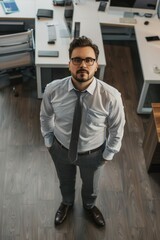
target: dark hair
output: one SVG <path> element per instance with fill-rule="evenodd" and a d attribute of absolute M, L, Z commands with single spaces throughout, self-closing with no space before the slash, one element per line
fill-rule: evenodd
<path fill-rule="evenodd" d="M 99 50 L 97 45 L 93 44 L 92 40 L 84 36 L 78 38 L 76 38 L 70 43 L 69 52 L 69 58 L 71 58 L 72 53 L 75 48 L 82 47 L 88 47 L 88 46 L 92 48 L 93 49 L 95 53 L 96 59 L 97 61 L 99 54 Z"/>

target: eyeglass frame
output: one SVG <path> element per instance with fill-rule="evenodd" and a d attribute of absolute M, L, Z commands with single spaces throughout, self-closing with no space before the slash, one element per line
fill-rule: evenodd
<path fill-rule="evenodd" d="M 87 66 L 93 66 L 95 61 L 96 61 L 96 59 L 91 57 L 87 57 L 83 59 L 83 58 L 78 57 L 75 57 L 70 59 L 72 61 L 73 65 L 77 66 L 82 64 L 83 60 Z M 89 59 L 93 61 L 94 62 L 90 65 L 86 62 L 87 58 L 89 61 Z M 80 61 L 80 63 L 75 64 L 73 61 L 75 60 L 73 59 L 79 59 Z"/>

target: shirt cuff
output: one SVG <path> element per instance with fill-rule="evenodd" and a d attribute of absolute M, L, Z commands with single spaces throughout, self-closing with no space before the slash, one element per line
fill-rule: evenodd
<path fill-rule="evenodd" d="M 44 142 L 46 147 L 51 147 L 53 143 L 53 139 L 54 137 L 53 133 L 52 133 L 48 134 L 48 135 L 44 137 Z"/>
<path fill-rule="evenodd" d="M 106 160 L 112 160 L 115 154 L 116 153 L 110 152 L 109 153 L 108 149 L 105 149 L 103 153 L 103 159 Z"/>

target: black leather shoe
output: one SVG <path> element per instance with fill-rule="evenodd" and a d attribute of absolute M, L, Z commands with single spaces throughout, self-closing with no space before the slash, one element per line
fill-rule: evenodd
<path fill-rule="evenodd" d="M 102 214 L 99 209 L 95 206 L 93 208 L 89 209 L 88 209 L 84 207 L 85 210 L 89 215 L 95 224 L 100 227 L 104 227 L 105 225 L 105 221 Z"/>
<path fill-rule="evenodd" d="M 59 225 L 66 219 L 68 212 L 72 207 L 73 206 L 63 204 L 62 202 L 56 213 L 55 218 L 55 225 Z"/>

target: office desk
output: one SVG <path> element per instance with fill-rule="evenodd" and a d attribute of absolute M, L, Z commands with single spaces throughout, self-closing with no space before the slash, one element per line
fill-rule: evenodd
<path fill-rule="evenodd" d="M 150 84 L 160 84 L 160 73 L 155 73 L 154 71 L 154 67 L 157 66 L 160 70 L 160 41 L 147 42 L 145 38 L 147 36 L 157 35 L 160 36 L 160 22 L 158 21 L 150 21 L 150 24 L 144 28 L 144 25 L 140 24 L 139 25 L 135 30 L 136 34 L 137 42 L 139 53 L 141 64 L 143 74 L 143 78 L 144 80 L 137 109 L 138 114 L 139 113 L 151 113 L 152 109 L 151 107 L 144 107 L 145 101 L 149 87 Z"/>
<path fill-rule="evenodd" d="M 136 38 L 141 65 L 143 76 L 143 81 L 144 79 L 143 85 L 140 96 L 137 109 L 137 113 L 142 114 L 147 114 L 151 112 L 153 108 L 149 107 L 144 107 L 145 102 L 147 95 L 148 89 L 150 84 L 160 84 L 160 74 L 155 73 L 153 70 L 154 66 L 156 66 L 160 68 L 160 41 L 154 42 L 147 42 L 145 38 L 147 36 L 157 35 L 160 36 L 160 22 L 156 15 L 155 17 L 149 19 L 149 25 L 144 25 L 144 21 L 147 19 L 139 16 L 135 17 L 137 20 L 137 24 L 133 25 L 134 27 Z M 107 24 L 115 26 L 118 26 L 123 25 L 119 23 L 119 18 L 124 16 L 120 14 L 118 18 L 117 12 L 109 12 L 108 10 L 108 14 L 100 13 L 98 13 L 100 23 Z M 128 24 L 122 24 L 124 25 L 122 26 L 126 25 Z"/>
<path fill-rule="evenodd" d="M 156 15 L 155 17 L 149 19 L 149 25 L 144 25 L 144 21 L 147 19 L 139 16 L 135 17 L 137 20 L 137 24 L 134 25 L 134 27 L 136 38 L 141 65 L 143 76 L 143 81 L 144 79 L 143 85 L 140 96 L 137 109 L 137 113 L 142 114 L 147 114 L 151 112 L 153 108 L 149 107 L 144 107 L 145 102 L 148 90 L 150 84 L 160 84 L 160 74 L 155 73 L 153 70 L 154 66 L 156 66 L 160 69 L 160 41 L 154 42 L 147 42 L 145 38 L 147 36 L 157 35 L 160 36 L 160 22 Z M 104 24 L 106 23 L 116 25 L 120 25 L 119 20 L 115 14 L 111 12 L 110 14 L 108 11 L 108 15 L 103 14 L 99 14 L 99 22 Z M 118 16 L 121 17 L 123 16 Z"/>
<path fill-rule="evenodd" d="M 5 34 L 14 33 L 18 31 L 23 31 L 23 30 L 27 31 L 29 29 L 35 29 L 35 0 L 16 0 L 17 5 L 19 9 L 19 12 L 17 12 L 9 14 L 5 14 L 5 13 L 0 3 L 0 34 Z"/>

